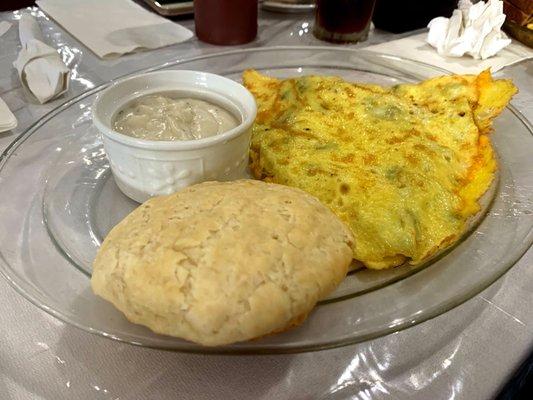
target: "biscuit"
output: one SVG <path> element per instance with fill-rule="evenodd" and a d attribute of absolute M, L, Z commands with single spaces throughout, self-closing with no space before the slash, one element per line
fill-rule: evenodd
<path fill-rule="evenodd" d="M 326 207 L 315 198 L 298 189 L 251 180 L 241 180 L 227 183 L 209 182 L 193 186 L 171 195 L 150 199 L 131 213 L 108 234 L 94 261 L 91 283 L 94 293 L 113 303 L 132 322 L 146 326 L 155 332 L 178 337 L 207 346 L 217 346 L 251 339 L 287 329 L 299 318 L 305 318 L 319 300 L 328 295 L 344 279 L 352 258 L 353 237 L 349 229 Z"/>

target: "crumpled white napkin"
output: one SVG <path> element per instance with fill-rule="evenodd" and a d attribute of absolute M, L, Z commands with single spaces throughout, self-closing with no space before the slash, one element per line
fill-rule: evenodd
<path fill-rule="evenodd" d="M 102 58 L 118 56 L 141 49 L 153 49 L 185 41 L 191 38 L 193 34 L 190 30 L 155 14 L 147 10 L 130 0 L 38 0 L 37 3 L 39 7 L 98 56 Z"/>
<path fill-rule="evenodd" d="M 470 0 L 460 0 L 458 6 L 450 18 L 438 17 L 430 21 L 427 41 L 431 46 L 435 47 L 440 55 L 452 57 L 461 57 L 466 54 L 471 56 L 475 59 L 485 59 L 493 56 L 511 43 L 510 39 L 500 30 L 506 18 L 503 12 L 503 1 L 497 0 L 480 1 L 473 5 Z"/>
<path fill-rule="evenodd" d="M 10 110 L 5 102 L 0 97 L 0 132 L 8 131 L 16 127 L 18 123 L 16 118 Z"/>
<path fill-rule="evenodd" d="M 19 34 L 22 48 L 17 58 L 13 64 L 17 71 L 22 84 L 34 98 L 42 104 L 61 95 L 67 91 L 69 86 L 69 79 L 70 71 L 60 57 L 59 53 L 52 47 L 44 43 L 44 38 L 37 22 L 30 14 L 22 14 L 19 23 Z"/>

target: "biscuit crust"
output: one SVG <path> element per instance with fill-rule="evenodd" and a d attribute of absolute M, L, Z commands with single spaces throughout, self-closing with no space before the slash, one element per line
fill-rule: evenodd
<path fill-rule="evenodd" d="M 217 346 L 250 339 L 287 329 L 300 317 L 308 314 L 319 300 L 328 295 L 344 279 L 352 258 L 353 237 L 349 229 L 326 207 L 315 198 L 298 189 L 251 180 L 241 180 L 227 183 L 209 182 L 193 186 L 171 195 L 153 198 L 136 209 L 112 230 L 106 238 L 94 262 L 91 283 L 94 292 L 114 304 L 132 322 L 144 325 L 158 333 L 179 337 L 207 346 Z"/>

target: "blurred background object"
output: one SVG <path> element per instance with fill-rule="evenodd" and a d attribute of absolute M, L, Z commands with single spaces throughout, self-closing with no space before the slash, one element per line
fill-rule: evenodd
<path fill-rule="evenodd" d="M 529 23 L 533 23 L 532 13 L 533 15 L 533 0 L 504 0 L 503 8 L 506 15 L 508 19 L 521 26 L 525 26 Z"/>
<path fill-rule="evenodd" d="M 171 16 L 188 15 L 193 13 L 193 1 L 189 0 L 142 0 L 151 7 L 154 11 L 163 16 Z"/>
<path fill-rule="evenodd" d="M 517 369 L 498 395 L 494 400 L 529 400 L 533 391 L 533 348 L 532 351 L 527 358 L 518 369 Z"/>
<path fill-rule="evenodd" d="M 35 0 L 0 0 L 0 11 L 17 10 L 22 8 L 31 6 L 35 4 Z"/>
<path fill-rule="evenodd" d="M 314 10 L 316 5 L 316 0 L 265 0 L 261 2 L 262 8 L 269 11 L 291 13 L 295 13 L 310 12 Z"/>
<path fill-rule="evenodd" d="M 503 6 L 504 8 L 504 12 L 507 17 L 505 22 L 503 28 L 509 35 L 520 41 L 533 49 L 533 0 L 504 0 Z"/>
<path fill-rule="evenodd" d="M 194 6 L 195 24 L 197 37 L 201 40 L 208 43 L 220 45 L 234 45 L 247 43 L 253 40 L 257 36 L 258 4 L 257 0 L 194 0 Z"/>
<path fill-rule="evenodd" d="M 375 0 L 317 0 L 316 5 L 316 13 L 315 24 L 313 33 L 319 39 L 333 42 L 342 43 L 357 42 L 366 40 L 375 4 Z"/>
<path fill-rule="evenodd" d="M 458 0 L 432 0 L 428 1 L 412 0 L 377 0 L 373 18 L 373 22 L 376 28 L 395 33 L 400 33 L 421 28 L 426 27 L 430 20 L 437 16 L 450 17 L 453 11 L 457 6 Z"/>

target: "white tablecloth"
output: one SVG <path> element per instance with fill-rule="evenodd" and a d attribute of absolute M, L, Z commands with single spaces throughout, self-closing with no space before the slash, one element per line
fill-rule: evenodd
<path fill-rule="evenodd" d="M 368 342 L 337 349 L 305 354 L 274 356 L 210 356 L 181 354 L 134 347 L 91 335 L 61 322 L 36 308 L 16 293 L 4 280 L 0 279 L 0 399 L 236 399 L 318 399 L 322 398 L 345 399 L 487 399 L 494 396 L 531 349 L 533 342 L 533 254 L 531 250 L 503 277 L 486 290 L 460 306 L 436 318 L 401 332 Z M 45 37 L 57 47 L 73 71 L 69 95 L 46 105 L 28 104 L 11 65 L 19 49 L 16 21 L 21 12 L 0 13 L 0 20 L 14 22 L 15 26 L 0 39 L 0 94 L 19 119 L 19 126 L 14 133 L 0 134 L 0 151 L 35 120 L 70 97 L 117 76 L 169 60 L 220 50 L 224 48 L 202 44 L 196 40 L 154 51 L 127 56 L 113 61 L 102 61 L 41 13 L 32 9 L 42 25 Z M 262 12 L 260 21 L 259 38 L 248 46 L 324 44 L 314 39 L 308 28 L 312 21 L 312 14 L 293 16 Z M 504 69 L 498 76 L 511 77 L 520 89 L 512 104 L 533 121 L 532 61 Z M 382 32 L 372 32 L 369 40 L 358 47 L 400 37 Z M 192 20 L 183 20 L 183 25 L 193 28 Z"/>

